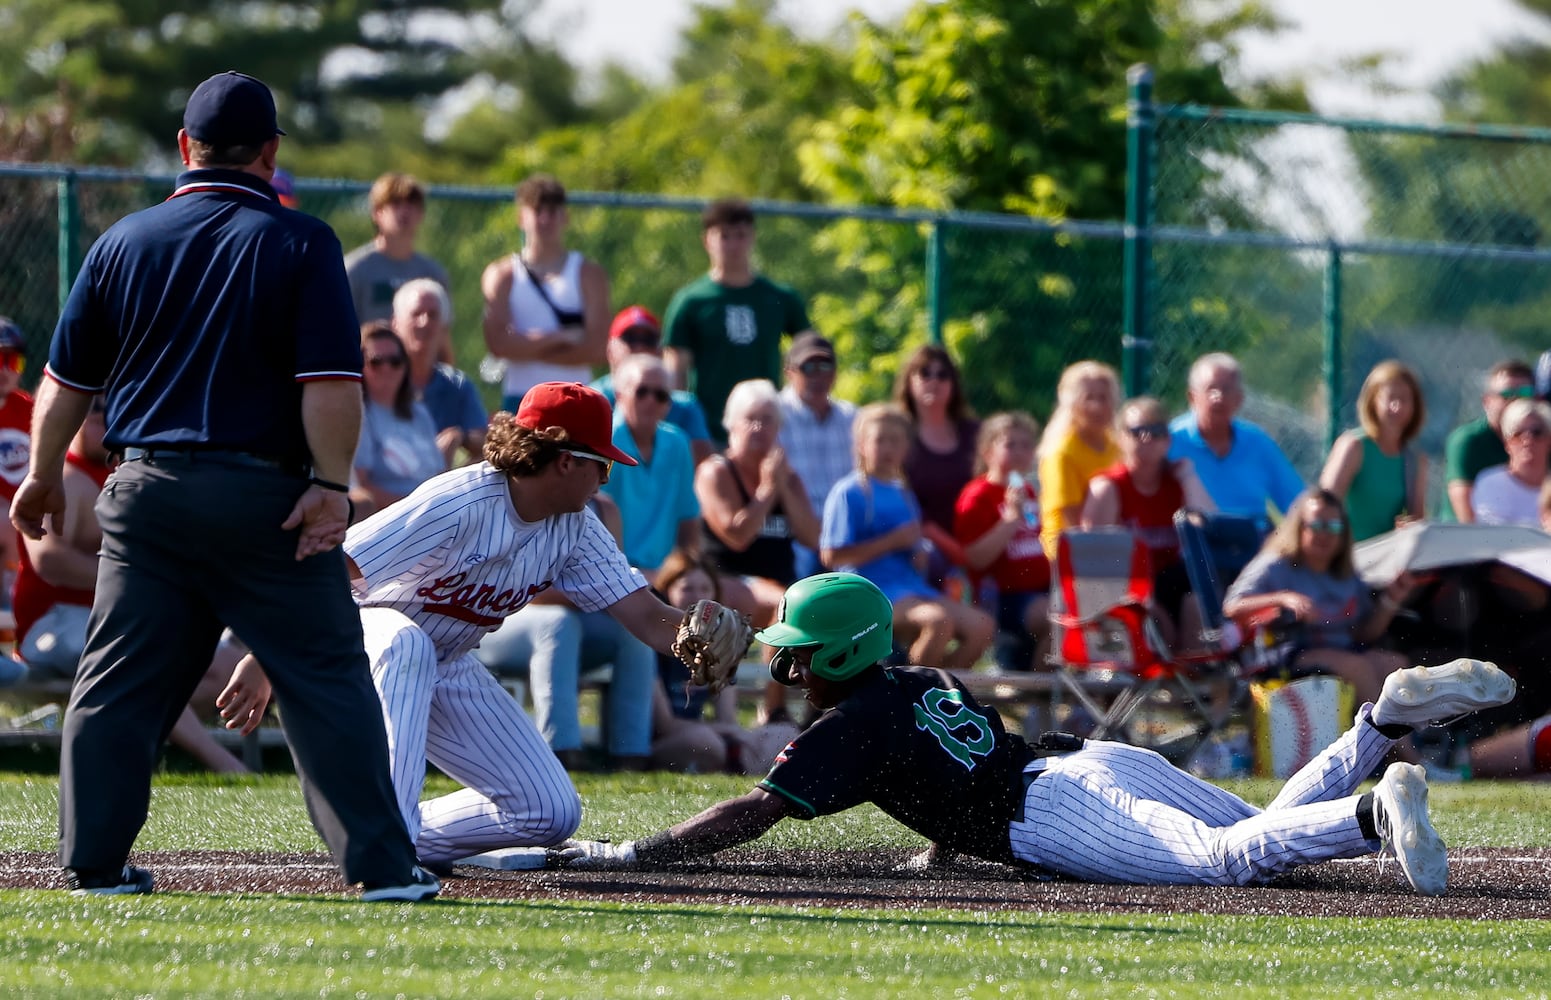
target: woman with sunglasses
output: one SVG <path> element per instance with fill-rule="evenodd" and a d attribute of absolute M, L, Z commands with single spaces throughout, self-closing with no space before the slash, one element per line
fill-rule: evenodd
<path fill-rule="evenodd" d="M 1054 558 L 1057 538 L 1062 530 L 1079 524 L 1090 478 L 1121 460 L 1112 426 L 1120 399 L 1119 379 L 1112 366 L 1088 359 L 1065 368 L 1057 385 L 1057 404 L 1039 445 L 1039 473 L 1041 500 L 1042 539 L 1048 556 Z"/>
<path fill-rule="evenodd" d="M 730 441 L 726 451 L 700 464 L 695 475 L 695 490 L 702 514 L 701 551 L 720 571 L 719 585 L 728 605 L 750 614 L 758 627 L 773 621 L 785 587 L 795 580 L 793 541 L 811 547 L 818 546 L 820 522 L 809 501 L 803 483 L 789 465 L 778 441 L 782 413 L 776 388 L 766 379 L 738 382 L 727 396 L 722 419 Z"/>
<path fill-rule="evenodd" d="M 1536 399 L 1516 399 L 1504 409 L 1500 424 L 1508 458 L 1507 463 L 1486 469 L 1475 478 L 1471 495 L 1471 505 L 1476 521 L 1485 524 L 1506 524 L 1540 527 L 1539 499 L 1542 487 L 1546 480 L 1551 449 L 1551 405 Z"/>
<path fill-rule="evenodd" d="M 1200 611 L 1188 600 L 1190 588 L 1173 519 L 1176 512 L 1185 507 L 1212 514 L 1216 509 L 1188 458 L 1168 461 L 1171 439 L 1167 413 L 1157 399 L 1145 396 L 1133 398 L 1121 406 L 1116 422 L 1120 460 L 1090 479 L 1081 519 L 1083 529 L 1124 525 L 1148 547 L 1158 610 L 1155 617 L 1166 640 L 1172 644 L 1181 633 L 1188 643 L 1200 633 Z"/>
<path fill-rule="evenodd" d="M 1426 420 L 1426 410 L 1419 379 L 1412 369 L 1398 361 L 1387 360 L 1374 367 L 1363 383 L 1357 402 L 1360 429 L 1347 431 L 1338 438 L 1321 473 L 1320 484 L 1346 500 L 1351 515 L 1353 540 L 1357 543 L 1423 517 L 1428 468 L 1426 456 L 1412 446 Z"/>
<path fill-rule="evenodd" d="M 1288 640 L 1284 665 L 1296 669 L 1323 669 L 1352 684 L 1358 703 L 1376 701 L 1386 675 L 1409 664 L 1399 653 L 1368 647 L 1386 633 L 1396 613 L 1415 589 L 1416 580 L 1404 571 L 1374 599 L 1353 568 L 1351 531 L 1341 499 L 1328 489 L 1314 488 L 1300 495 L 1262 549 L 1229 588 L 1224 601 L 1224 614 L 1243 622 L 1268 609 L 1281 609 L 1296 622 L 1296 634 Z M 1401 752 L 1414 753 L 1406 741 Z"/>
<path fill-rule="evenodd" d="M 939 546 L 953 535 L 956 501 L 964 486 L 973 478 L 979 425 L 965 399 L 959 370 L 945 348 L 929 343 L 915 350 L 900 373 L 893 390 L 893 402 L 908 415 L 913 425 L 910 446 L 904 465 L 905 482 L 918 501 L 927 537 Z M 930 567 L 929 573 L 935 583 L 945 570 L 946 565 Z"/>
<path fill-rule="evenodd" d="M 423 482 L 447 469 L 446 459 L 437 442 L 436 424 L 422 403 L 416 401 L 404 345 L 388 323 L 373 323 L 363 327 L 362 342 L 364 365 L 362 388 L 364 403 L 360 437 L 353 464 L 350 495 L 359 519 L 404 497 Z"/>

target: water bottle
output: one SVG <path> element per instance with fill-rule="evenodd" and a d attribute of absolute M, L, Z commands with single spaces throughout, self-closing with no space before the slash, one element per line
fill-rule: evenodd
<path fill-rule="evenodd" d="M 1039 530 L 1039 520 L 1038 513 L 1033 504 L 1027 497 L 1026 492 L 1027 481 L 1021 473 L 1014 471 L 1009 474 L 1008 481 L 1008 486 L 1020 494 L 1019 504 L 1025 525 L 1032 529 Z"/>
<path fill-rule="evenodd" d="M 507 368 L 507 361 L 487 353 L 479 363 L 478 372 L 481 380 L 489 384 L 496 384 L 503 381 Z"/>

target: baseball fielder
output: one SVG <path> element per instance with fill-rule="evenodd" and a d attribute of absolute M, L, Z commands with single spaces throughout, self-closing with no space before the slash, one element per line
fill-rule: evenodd
<path fill-rule="evenodd" d="M 386 724 L 394 788 L 421 863 L 442 868 L 469 855 L 498 848 L 557 845 L 577 829 L 581 802 L 569 778 L 533 722 L 471 652 L 482 638 L 545 589 L 559 587 L 583 611 L 607 610 L 646 645 L 687 658 L 700 683 L 724 684 L 753 639 L 746 619 L 712 601 L 698 602 L 687 614 L 658 600 L 587 505 L 616 463 L 637 464 L 612 444 L 612 411 L 600 392 L 577 384 L 550 382 L 529 389 L 515 417 L 502 411 L 492 419 L 485 445 L 486 461 L 436 476 L 399 501 L 350 529 L 343 547 L 351 560 L 366 647 Z M 420 802 L 427 760 L 467 787 L 440 798 Z"/>
<path fill-rule="evenodd" d="M 1378 701 L 1361 707 L 1353 727 L 1291 779 L 1264 811 L 1173 766 L 1152 750 L 1049 733 L 1034 748 L 1004 731 L 997 713 L 983 709 L 953 676 L 941 670 L 880 665 L 891 649 L 892 608 L 879 589 L 859 575 L 828 574 L 800 580 L 786 591 L 778 621 L 756 637 L 778 648 L 770 673 L 783 684 L 798 685 L 823 716 L 785 748 L 758 787 L 665 831 L 622 845 L 576 840 L 550 855 L 557 863 L 599 868 L 673 861 L 726 848 L 756 838 L 785 816 L 808 820 L 868 801 L 933 842 L 932 850 L 913 860 L 917 868 L 958 851 L 999 862 L 1027 864 L 1044 873 L 1106 883 L 1244 885 L 1266 881 L 1297 866 L 1391 849 L 1416 892 L 1440 895 L 1447 885 L 1447 855 L 1427 816 L 1427 789 L 1420 766 L 1392 764 L 1371 794 L 1353 794 L 1399 738 L 1416 726 L 1509 701 L 1515 683 L 1492 664 L 1462 659 L 1437 667 L 1414 667 L 1391 675 Z"/>

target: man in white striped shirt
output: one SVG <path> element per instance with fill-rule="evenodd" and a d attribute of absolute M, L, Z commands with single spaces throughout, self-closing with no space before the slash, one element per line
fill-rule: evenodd
<path fill-rule="evenodd" d="M 790 466 L 800 477 L 815 511 L 822 512 L 831 487 L 856 468 L 851 435 L 856 409 L 852 403 L 831 397 L 838 365 L 832 342 L 813 331 L 798 334 L 788 351 L 785 363 L 786 386 L 780 391 L 779 400 L 783 418 L 778 439 Z M 822 571 L 819 559 L 815 550 L 793 543 L 798 579 Z"/>

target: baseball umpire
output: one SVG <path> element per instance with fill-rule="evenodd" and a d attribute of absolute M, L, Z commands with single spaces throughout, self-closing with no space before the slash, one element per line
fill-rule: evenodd
<path fill-rule="evenodd" d="M 499 848 L 555 846 L 574 833 L 581 819 L 581 802 L 566 772 L 532 721 L 472 652 L 482 637 L 553 586 L 584 611 L 606 611 L 645 644 L 685 659 L 698 684 L 725 685 L 753 638 L 746 618 L 712 601 L 698 601 L 687 613 L 664 603 L 650 589 L 587 504 L 618 464 L 637 464 L 612 444 L 612 411 L 601 392 L 578 384 L 546 381 L 527 391 L 515 415 L 502 411 L 491 419 L 481 463 L 441 474 L 351 529 L 344 545 L 357 588 L 361 624 L 387 732 L 398 802 L 423 862 L 443 869 L 470 855 Z M 427 759 L 466 788 L 421 802 Z M 246 687 L 252 661 L 244 661 L 233 684 Z"/>
<path fill-rule="evenodd" d="M 1354 726 L 1292 778 L 1264 811 L 1173 766 L 1152 750 L 1052 734 L 1033 747 L 1005 731 L 996 713 L 982 708 L 953 676 L 941 670 L 880 665 L 891 649 L 891 606 L 880 590 L 859 575 L 827 574 L 800 580 L 786 591 L 778 621 L 756 637 L 778 648 L 770 673 L 783 684 L 801 686 L 821 717 L 777 756 L 775 766 L 753 791 L 642 840 L 617 844 L 575 840 L 551 855 L 557 863 L 601 868 L 670 862 L 719 850 L 757 838 L 783 817 L 810 819 L 869 801 L 932 842 L 937 859 L 959 852 L 1076 879 L 1109 883 L 1239 885 L 1260 883 L 1298 866 L 1392 849 L 1415 891 L 1440 895 L 1447 886 L 1447 855 L 1427 816 L 1427 790 L 1420 766 L 1393 764 L 1370 794 L 1353 794 L 1399 738 L 1417 726 L 1509 701 L 1515 683 L 1493 665 L 1469 659 L 1392 673 L 1378 701 L 1360 708 Z"/>
<path fill-rule="evenodd" d="M 437 894 L 437 880 L 417 867 L 410 839 L 394 801 L 385 743 L 340 545 L 348 523 L 347 481 L 361 417 L 359 337 L 338 239 L 323 222 L 281 206 L 270 184 L 281 134 L 272 93 L 253 77 L 229 71 L 200 83 L 187 102 L 178 142 L 185 171 L 168 201 L 114 224 L 92 247 L 60 317 L 36 408 L 31 468 L 11 507 L 17 529 L 37 539 L 64 510 L 63 455 L 95 392 L 107 395 L 106 442 L 124 458 L 97 501 L 104 542 L 88 637 L 63 724 L 60 788 L 60 858 L 72 890 L 80 894 L 147 893 L 152 875 L 125 862 L 148 811 L 151 775 L 159 748 L 210 661 L 224 623 L 268 664 L 312 818 L 349 883 L 362 883 L 366 900 L 419 900 Z"/>

